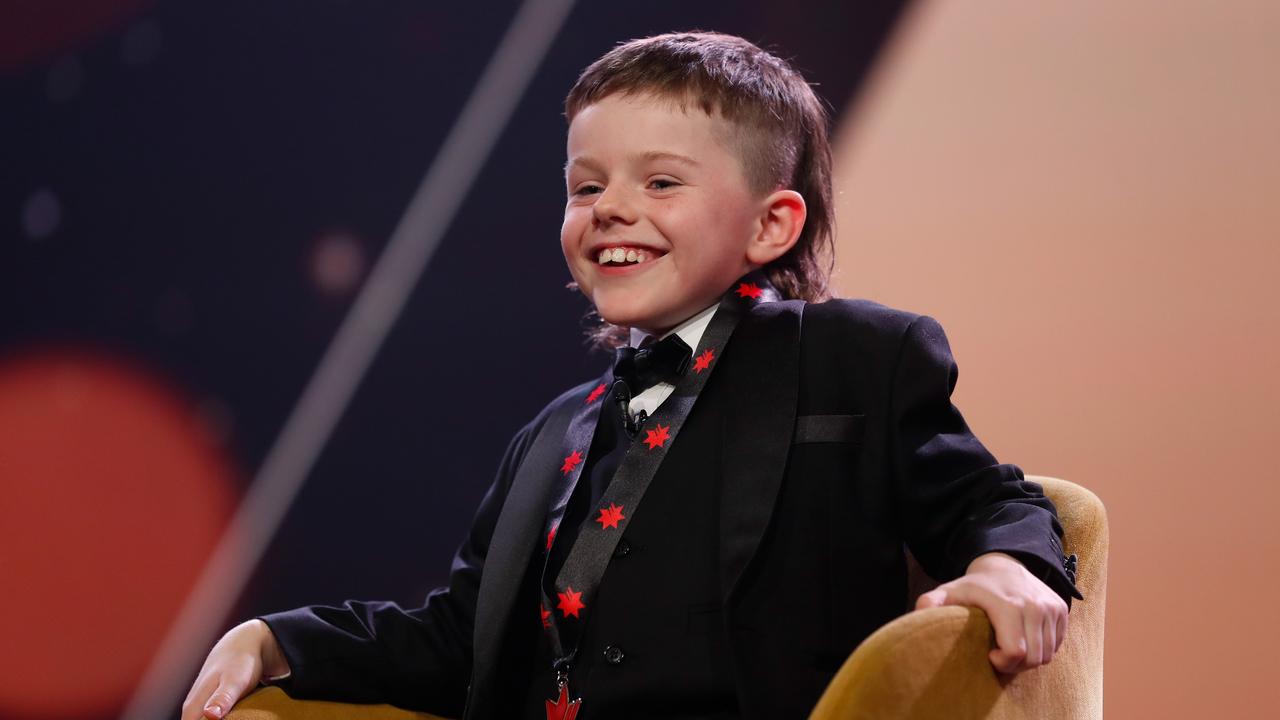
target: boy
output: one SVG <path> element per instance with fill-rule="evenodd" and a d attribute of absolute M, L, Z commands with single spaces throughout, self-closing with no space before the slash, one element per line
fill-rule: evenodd
<path fill-rule="evenodd" d="M 978 605 L 991 617 L 997 640 L 990 659 L 999 671 L 1013 672 L 1047 663 L 1065 634 L 1070 598 L 1077 597 L 1053 506 L 1014 466 L 996 464 L 949 402 L 956 373 L 942 331 L 932 320 L 861 301 L 825 301 L 832 218 L 826 116 L 809 87 L 789 65 L 740 38 L 710 33 L 659 35 L 621 45 L 587 68 L 567 98 L 567 201 L 561 241 L 570 273 L 605 323 L 597 340 L 622 346 L 606 375 L 560 395 L 514 438 L 455 561 L 449 587 L 434 591 L 422 608 L 350 601 L 340 608 L 315 606 L 263 617 L 234 628 L 214 647 L 184 706 L 184 718 L 218 717 L 261 677 L 282 684 L 293 696 L 382 703 L 465 718 L 804 717 L 857 642 L 906 609 L 904 542 L 932 577 L 950 581 L 921 597 L 916 606 Z"/>

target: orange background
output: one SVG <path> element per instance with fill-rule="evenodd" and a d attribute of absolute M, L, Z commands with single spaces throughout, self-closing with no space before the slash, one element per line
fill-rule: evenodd
<path fill-rule="evenodd" d="M 901 25 L 868 88 L 837 133 L 840 291 L 936 316 L 947 329 L 962 370 L 955 402 L 996 455 L 1033 473 L 1063 477 L 1093 489 L 1108 507 L 1112 538 L 1106 640 L 1106 711 L 1110 717 L 1245 717 L 1280 704 L 1274 659 L 1280 636 L 1274 601 L 1280 593 L 1280 536 L 1274 518 L 1280 499 L 1272 450 L 1280 423 L 1280 292 L 1274 279 L 1280 264 L 1280 4 L 1263 1 L 1026 3 L 919 2 Z"/>

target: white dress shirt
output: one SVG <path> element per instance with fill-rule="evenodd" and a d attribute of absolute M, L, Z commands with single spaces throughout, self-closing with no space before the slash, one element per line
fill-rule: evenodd
<path fill-rule="evenodd" d="M 688 319 L 657 339 L 663 339 L 675 333 L 697 354 L 698 344 L 719 304 L 716 303 Z M 648 388 L 631 399 L 628 409 L 634 418 L 642 409 L 650 417 L 658 408 L 674 391 L 674 384 L 662 382 Z M 644 331 L 633 328 L 630 332 L 630 345 L 637 348 L 649 334 Z"/>

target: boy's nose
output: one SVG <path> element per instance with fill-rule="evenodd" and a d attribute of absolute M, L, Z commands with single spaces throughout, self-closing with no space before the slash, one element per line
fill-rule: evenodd
<path fill-rule="evenodd" d="M 593 206 L 593 213 L 595 220 L 598 224 L 607 224 L 616 223 L 631 224 L 637 219 L 634 205 L 630 198 L 626 197 L 626 193 L 616 186 L 606 188 L 599 196 Z"/>

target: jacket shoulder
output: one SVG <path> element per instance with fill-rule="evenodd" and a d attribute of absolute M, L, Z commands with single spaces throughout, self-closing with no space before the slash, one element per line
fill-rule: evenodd
<path fill-rule="evenodd" d="M 600 381 L 596 379 L 573 387 L 562 393 L 542 408 L 535 417 L 520 429 L 512 439 L 509 453 L 514 462 L 512 467 L 518 467 L 542 429 L 553 416 L 568 404 L 580 404 L 592 390 L 598 386 Z"/>
<path fill-rule="evenodd" d="M 554 414 L 568 404 L 581 404 L 591 392 L 599 386 L 601 381 L 597 378 L 573 387 L 563 392 L 541 409 L 531 422 L 526 426 L 526 430 L 536 433 Z"/>
<path fill-rule="evenodd" d="M 596 388 L 600 385 L 600 379 L 596 378 L 573 387 L 567 390 L 548 403 L 538 414 L 530 424 L 537 427 L 541 427 L 553 413 L 566 404 L 572 402 L 581 403 Z"/>
<path fill-rule="evenodd" d="M 896 346 L 910 327 L 924 315 L 894 308 L 866 299 L 833 299 L 824 302 L 807 304 L 804 309 L 804 334 L 810 337 L 815 335 L 820 338 L 837 337 L 857 340 L 875 345 L 886 343 Z"/>

